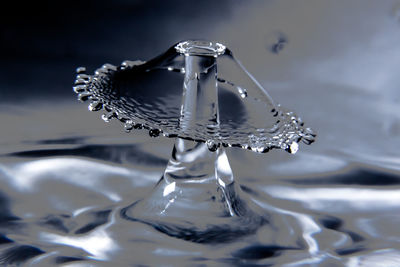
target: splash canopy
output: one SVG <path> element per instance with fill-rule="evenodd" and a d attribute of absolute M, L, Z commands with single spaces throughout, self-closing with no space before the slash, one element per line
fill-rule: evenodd
<path fill-rule="evenodd" d="M 306 128 L 300 118 L 290 111 L 283 109 L 273 101 L 266 91 L 246 70 L 225 45 L 216 42 L 193 40 L 189 40 L 173 45 L 164 53 L 148 61 L 125 61 L 119 66 L 107 64 L 96 70 L 94 75 L 87 75 L 84 68 L 78 68 L 74 89 L 80 101 L 90 101 L 89 110 L 94 111 L 104 109 L 103 119 L 107 121 L 112 118 L 116 118 L 123 122 L 125 129 L 129 131 L 134 128 L 147 128 L 151 136 L 163 135 L 167 137 L 175 137 L 207 143 L 209 150 L 215 150 L 221 146 L 239 147 L 263 153 L 273 148 L 280 148 L 292 153 L 297 152 L 299 140 L 310 145 L 316 136 L 310 128 Z"/>

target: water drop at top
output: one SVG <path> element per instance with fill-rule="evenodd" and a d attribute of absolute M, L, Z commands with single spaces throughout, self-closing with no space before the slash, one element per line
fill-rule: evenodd
<path fill-rule="evenodd" d="M 185 55 L 196 55 L 211 56 L 215 56 L 215 57 L 224 53 L 226 48 L 225 46 L 219 43 L 207 41 L 197 40 L 189 40 L 182 42 L 178 43 L 175 47 L 176 51 Z"/>

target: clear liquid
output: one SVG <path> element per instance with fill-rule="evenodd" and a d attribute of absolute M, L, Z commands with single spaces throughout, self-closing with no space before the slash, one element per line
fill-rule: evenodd
<path fill-rule="evenodd" d="M 209 64 L 202 61 L 208 57 L 213 58 L 205 53 L 215 53 L 215 63 L 213 71 L 208 66 L 194 67 L 199 69 L 193 72 L 202 77 L 209 75 L 214 75 L 216 80 L 211 82 L 217 83 L 217 94 L 213 96 L 208 89 L 197 93 L 197 102 L 190 103 L 189 94 L 192 90 L 188 90 L 186 99 L 184 89 L 189 71 L 185 69 L 188 65 L 185 59 L 188 55 L 177 53 L 174 46 L 158 57 L 146 63 L 129 61 L 123 62 L 119 67 L 108 64 L 97 70 L 94 75 L 89 75 L 78 73 L 76 82 L 75 91 L 80 93 L 80 99 L 90 99 L 89 110 L 97 111 L 103 108 L 107 113 L 101 117 L 106 121 L 116 117 L 124 123 L 125 130 L 129 131 L 134 128 L 147 128 L 153 137 L 162 134 L 168 137 L 179 137 L 185 139 L 206 142 L 212 151 L 219 146 L 239 147 L 257 152 L 264 153 L 274 148 L 283 149 L 294 154 L 298 149 L 298 143 L 301 139 L 306 145 L 314 142 L 315 134 L 311 129 L 305 127 L 301 119 L 291 111 L 286 110 L 275 104 L 267 93 L 233 56 L 229 50 L 224 50 L 220 47 L 202 51 L 197 44 L 195 52 L 203 56 L 203 60 L 192 64 Z M 209 105 L 218 105 L 213 112 L 218 115 L 218 122 L 210 115 L 199 117 L 197 115 L 205 112 L 208 104 L 200 99 L 211 99 Z M 185 106 L 182 102 L 182 96 L 188 101 L 187 107 L 197 109 L 184 111 Z M 180 46 L 178 51 L 183 51 Z"/>
<path fill-rule="evenodd" d="M 231 266 L 237 264 L 245 265 L 302 266 L 369 266 L 383 262 L 394 267 L 399 261 L 399 241 L 398 228 L 400 208 L 399 204 L 398 176 L 383 167 L 366 169 L 352 168 L 336 173 L 309 173 L 305 175 L 289 174 L 298 172 L 298 167 L 287 165 L 292 161 L 267 159 L 270 163 L 269 171 L 265 171 L 265 158 L 253 153 L 235 149 L 230 149 L 232 163 L 240 177 L 239 182 L 247 195 L 261 207 L 269 222 L 250 235 L 218 243 L 190 242 L 163 234 L 149 225 L 128 220 L 121 215 L 121 210 L 135 201 L 147 196 L 162 173 L 168 160 L 171 143 L 166 139 L 150 139 L 138 130 L 136 139 L 122 139 L 116 143 L 114 131 L 100 133 L 94 129 L 88 137 L 63 138 L 61 134 L 51 133 L 52 139 L 42 139 L 29 143 L 18 142 L 13 151 L 2 153 L 2 162 L 0 166 L 1 217 L 0 258 L 1 265 L 21 263 L 30 266 L 55 266 L 65 264 L 77 264 L 81 266 L 171 265 L 186 266 L 191 265 Z M 316 152 L 296 155 L 309 162 L 313 158 L 325 157 L 327 163 L 319 163 L 320 167 L 329 167 L 336 153 L 320 155 Z M 76 111 L 76 105 L 62 110 L 52 109 L 54 113 L 67 115 L 80 114 L 82 110 Z M 284 167 L 281 171 L 273 173 L 274 167 Z M 226 234 L 215 232 L 217 236 Z"/>

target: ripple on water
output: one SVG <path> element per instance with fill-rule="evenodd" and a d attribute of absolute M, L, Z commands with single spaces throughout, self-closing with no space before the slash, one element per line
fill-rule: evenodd
<path fill-rule="evenodd" d="M 133 200 L 141 198 L 152 189 L 153 182 L 161 173 L 163 168 L 156 158 L 148 158 L 148 169 L 143 169 L 143 160 L 138 157 L 126 157 L 123 146 L 103 145 L 100 151 L 116 151 L 113 157 L 99 151 L 97 146 L 83 146 L 72 151 L 54 148 L 54 142 L 50 142 L 57 156 L 52 156 L 51 149 L 44 152 L 25 151 L 3 155 L 9 159 L 19 159 L 20 164 L 10 163 L 1 165 L 0 186 L 1 190 L 0 207 L 0 262 L 4 265 L 30 263 L 40 266 L 80 262 L 102 266 L 132 262 L 143 264 L 169 262 L 191 265 L 201 264 L 229 266 L 235 263 L 277 266 L 290 263 L 297 265 L 327 263 L 352 266 L 368 266 L 368 263 L 384 262 L 390 266 L 399 262 L 398 249 L 400 241 L 395 234 L 400 219 L 396 214 L 400 211 L 398 185 L 398 173 L 375 171 L 348 172 L 336 177 L 315 177 L 310 180 L 281 179 L 280 184 L 274 179 L 274 187 L 260 177 L 249 182 L 246 192 L 262 207 L 270 223 L 264 226 L 256 233 L 245 238 L 217 245 L 207 244 L 195 244 L 164 235 L 148 226 L 126 220 L 120 216 L 120 210 Z M 124 164 L 129 158 L 130 167 L 135 168 L 135 164 L 142 166 L 142 172 L 135 178 Z M 379 183 L 359 179 L 359 177 L 383 177 Z M 80 165 L 84 166 L 87 173 L 83 179 Z M 149 181 L 134 186 L 133 180 Z M 134 148 L 138 153 L 142 153 L 139 145 Z M 153 173 L 158 168 L 158 175 Z M 113 199 L 112 194 L 119 196 Z M 64 197 L 61 192 L 67 192 Z"/>

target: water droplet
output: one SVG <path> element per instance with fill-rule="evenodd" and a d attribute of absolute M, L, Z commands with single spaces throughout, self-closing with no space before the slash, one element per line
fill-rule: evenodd
<path fill-rule="evenodd" d="M 310 128 L 306 128 L 305 130 L 305 134 L 309 135 L 313 137 L 316 137 L 316 135 L 314 131 Z"/>
<path fill-rule="evenodd" d="M 292 142 L 288 149 L 288 152 L 292 154 L 294 154 L 298 151 L 299 147 L 297 142 Z"/>
<path fill-rule="evenodd" d="M 248 95 L 247 90 L 238 86 L 237 88 L 239 93 L 241 97 L 242 98 L 246 98 Z"/>
<path fill-rule="evenodd" d="M 102 114 L 101 118 L 106 122 L 109 122 L 110 120 L 107 116 L 107 114 Z"/>
<path fill-rule="evenodd" d="M 94 101 L 90 103 L 88 107 L 89 110 L 92 111 L 96 111 L 100 110 L 103 106 L 103 104 L 99 101 Z"/>
<path fill-rule="evenodd" d="M 162 134 L 169 137 L 178 137 L 199 142 L 206 142 L 209 149 L 214 152 L 219 146 L 237 147 L 254 150 L 259 153 L 264 153 L 274 148 L 280 148 L 293 153 L 296 149 L 293 142 L 310 144 L 315 138 L 315 134 L 310 130 L 306 130 L 301 121 L 295 114 L 284 109 L 265 96 L 263 90 L 257 90 L 253 83 L 243 80 L 237 81 L 235 75 L 231 77 L 218 78 L 215 83 L 235 95 L 235 100 L 243 104 L 243 109 L 240 113 L 240 119 L 235 116 L 226 116 L 229 109 L 218 113 L 218 101 L 224 102 L 223 106 L 235 109 L 230 103 L 228 98 L 211 99 L 204 108 L 205 116 L 197 116 L 197 111 L 181 106 L 181 101 L 175 101 L 180 95 L 178 90 L 157 96 L 158 90 L 147 92 L 153 88 L 152 82 L 164 75 L 178 77 L 189 76 L 201 80 L 201 75 L 196 72 L 189 75 L 180 74 L 190 70 L 190 67 L 184 67 L 181 61 L 168 60 L 159 63 L 156 67 L 157 71 L 153 73 L 153 68 L 145 64 L 138 67 L 133 67 L 132 71 L 126 71 L 106 63 L 98 72 L 103 74 L 98 76 L 81 73 L 77 74 L 74 90 L 79 93 L 78 98 L 82 101 L 89 100 L 91 102 L 89 109 L 94 111 L 104 108 L 102 119 L 109 121 L 114 115 L 108 113 L 114 111 L 117 115 L 119 120 L 124 123 L 126 130 L 145 128 L 150 129 L 158 129 L 148 131 L 151 137 Z M 136 75 L 130 75 L 137 71 L 138 77 L 142 74 L 149 78 L 143 84 L 145 89 L 137 88 Z M 121 66 L 130 67 L 145 63 L 141 61 L 124 61 Z M 159 80 L 160 86 L 168 90 L 170 84 L 163 85 L 163 81 Z M 116 69 L 116 73 L 123 72 L 128 75 L 114 75 L 112 69 Z M 237 63 L 234 58 L 227 54 L 231 63 Z M 187 52 L 194 53 L 204 53 L 202 49 Z M 205 71 L 211 71 L 208 65 Z M 239 72 L 238 80 L 243 73 Z M 179 118 L 179 107 L 182 115 Z M 188 105 L 192 104 L 184 98 Z M 251 133 L 256 136 L 250 138 Z M 251 109 L 246 107 L 252 105 Z M 226 66 L 221 66 L 222 70 Z"/>
<path fill-rule="evenodd" d="M 90 76 L 86 74 L 79 74 L 75 77 L 78 79 L 89 80 L 90 78 Z"/>
<path fill-rule="evenodd" d="M 267 147 L 259 146 L 257 147 L 252 147 L 251 150 L 258 153 L 264 153 L 268 151 L 268 148 Z"/>
<path fill-rule="evenodd" d="M 158 129 L 153 129 L 149 130 L 149 135 L 152 137 L 158 137 L 160 134 L 160 130 Z"/>
<path fill-rule="evenodd" d="M 285 143 L 279 142 L 279 147 L 283 150 L 289 151 L 289 145 Z"/>
<path fill-rule="evenodd" d="M 86 89 L 86 85 L 77 85 L 73 87 L 74 92 L 76 93 L 80 93 L 85 91 Z"/>
<path fill-rule="evenodd" d="M 80 93 L 78 96 L 78 100 L 82 102 L 87 101 L 92 94 L 91 92 L 82 92 L 84 93 Z"/>
<path fill-rule="evenodd" d="M 252 134 L 248 136 L 249 142 L 249 144 L 252 151 L 260 153 L 264 153 L 263 152 L 266 148 L 263 144 L 261 138 L 253 134 Z"/>
<path fill-rule="evenodd" d="M 133 128 L 134 126 L 134 122 L 131 120 L 127 120 L 129 121 L 126 121 L 124 125 L 124 129 L 126 132 L 130 132 Z"/>
<path fill-rule="evenodd" d="M 85 73 L 86 72 L 86 68 L 84 67 L 79 67 L 76 69 L 76 73 L 80 74 L 81 73 Z"/>
<path fill-rule="evenodd" d="M 77 85 L 84 85 L 89 81 L 82 79 L 78 78 L 76 79 L 74 84 Z"/>
<path fill-rule="evenodd" d="M 121 65 L 121 66 L 126 68 L 127 67 L 131 66 L 131 61 L 127 60 L 126 60 L 122 62 Z"/>
<path fill-rule="evenodd" d="M 100 76 L 98 75 L 103 75 L 108 73 L 106 69 L 102 68 L 97 69 L 95 71 L 95 75 Z"/>
<path fill-rule="evenodd" d="M 102 113 L 102 118 L 105 122 L 109 122 L 111 119 L 116 117 L 116 116 L 115 112 L 111 111 L 111 112 L 103 114 Z"/>
<path fill-rule="evenodd" d="M 214 152 L 219 148 L 220 144 L 213 140 L 207 140 L 206 143 L 207 146 L 210 151 Z"/>
<path fill-rule="evenodd" d="M 307 129 L 304 129 L 302 136 L 302 142 L 308 145 L 314 142 L 316 137 L 316 133 L 310 128 L 305 128 Z"/>
<path fill-rule="evenodd" d="M 107 63 L 103 65 L 102 68 L 108 72 L 111 71 L 116 71 L 117 69 L 117 67 L 111 64 Z"/>

